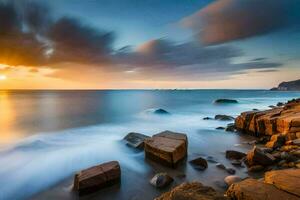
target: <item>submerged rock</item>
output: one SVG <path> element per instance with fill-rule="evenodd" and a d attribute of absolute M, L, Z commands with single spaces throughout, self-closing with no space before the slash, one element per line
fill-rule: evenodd
<path fill-rule="evenodd" d="M 213 118 L 209 117 L 204 117 L 203 120 L 213 120 Z"/>
<path fill-rule="evenodd" d="M 233 150 L 227 150 L 226 153 L 226 158 L 229 159 L 236 160 L 240 160 L 244 158 L 245 156 L 246 158 L 246 154 L 245 153 Z"/>
<path fill-rule="evenodd" d="M 208 167 L 208 163 L 207 162 L 204 158 L 200 157 L 199 157 L 195 159 L 188 162 L 196 169 L 199 170 L 204 170 Z"/>
<path fill-rule="evenodd" d="M 238 101 L 233 99 L 217 99 L 217 101 L 216 99 L 214 103 L 219 104 L 233 104 L 231 103 L 235 104 L 239 102 Z"/>
<path fill-rule="evenodd" d="M 233 123 L 229 123 L 231 124 L 228 124 L 225 130 L 225 131 L 230 132 L 235 132 L 236 130 L 235 124 Z"/>
<path fill-rule="evenodd" d="M 165 110 L 160 108 L 161 109 L 156 109 L 154 112 L 154 114 L 161 114 L 165 115 L 166 114 L 171 114 L 169 112 Z"/>
<path fill-rule="evenodd" d="M 132 133 L 128 133 L 124 138 L 124 139 L 127 143 L 127 145 L 128 145 L 135 148 L 142 149 L 144 148 L 144 141 L 146 138 L 150 138 L 150 137 L 139 133 L 131 132 Z"/>
<path fill-rule="evenodd" d="M 226 194 L 229 198 L 236 200 L 298 200 L 300 199 L 296 196 L 283 191 L 277 188 L 273 185 L 264 183 L 260 181 L 253 179 L 250 178 L 231 185 L 227 191 Z"/>
<path fill-rule="evenodd" d="M 78 191 L 79 195 L 83 195 L 95 192 L 103 188 L 120 182 L 121 176 L 121 172 L 119 163 L 116 161 L 112 161 L 106 163 L 83 170 L 77 173 L 74 178 L 74 190 Z"/>
<path fill-rule="evenodd" d="M 187 149 L 188 143 L 186 134 L 172 132 L 170 131 L 165 131 L 158 134 L 152 136 L 151 138 L 147 138 L 145 141 L 145 157 L 160 163 L 175 168 L 178 163 L 186 157 L 187 153 Z"/>
<path fill-rule="evenodd" d="M 235 119 L 231 116 L 225 115 L 216 115 L 215 118 L 215 120 L 228 121 L 234 120 Z"/>
<path fill-rule="evenodd" d="M 159 173 L 155 175 L 150 181 L 151 184 L 157 188 L 162 188 L 167 186 L 173 182 L 174 180 L 173 178 L 166 173 Z"/>
<path fill-rule="evenodd" d="M 217 127 L 216 130 L 225 130 L 225 127 Z"/>
<path fill-rule="evenodd" d="M 156 200 L 226 200 L 227 198 L 217 192 L 211 187 L 205 186 L 198 182 L 194 182 L 190 183 L 184 183 L 176 187 L 170 191 L 161 195 L 160 197 L 153 199 Z"/>

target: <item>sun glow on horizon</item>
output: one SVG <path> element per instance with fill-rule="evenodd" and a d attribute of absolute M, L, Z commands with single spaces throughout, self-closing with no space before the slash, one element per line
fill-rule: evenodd
<path fill-rule="evenodd" d="M 5 75 L 0 75 L 0 82 L 2 80 L 6 80 L 7 78 L 7 76 Z"/>

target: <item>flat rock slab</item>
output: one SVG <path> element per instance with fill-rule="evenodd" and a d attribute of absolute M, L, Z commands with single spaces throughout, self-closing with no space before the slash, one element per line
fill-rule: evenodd
<path fill-rule="evenodd" d="M 268 172 L 266 172 L 265 177 L 265 182 L 271 184 L 272 184 L 278 188 L 285 191 L 298 196 L 300 200 L 300 169 L 287 169 L 285 170 L 276 170 Z"/>
<path fill-rule="evenodd" d="M 247 179 L 245 180 L 231 185 L 227 191 L 226 194 L 229 198 L 236 200 L 299 200 L 299 197 L 296 196 L 288 193 L 284 191 L 280 190 L 273 185 L 264 183 L 260 181 L 253 179 Z"/>
<path fill-rule="evenodd" d="M 186 157 L 187 153 L 187 149 L 188 143 L 186 134 L 172 132 L 170 131 L 165 131 L 158 134 L 152 136 L 152 138 L 149 138 L 145 140 L 145 157 L 160 163 L 171 167 L 175 167 L 178 163 L 178 162 L 182 160 Z"/>
<path fill-rule="evenodd" d="M 154 199 L 155 200 L 227 200 L 227 198 L 217 192 L 211 187 L 205 186 L 198 182 L 194 182 L 190 183 L 184 183 L 176 187 L 169 192 L 165 193 L 159 197 Z"/>
<path fill-rule="evenodd" d="M 104 163 L 81 171 L 76 174 L 74 178 L 74 190 L 78 191 L 79 195 L 83 195 L 95 192 L 103 188 L 120 182 L 121 174 L 120 166 L 118 162 L 116 161 L 112 161 L 110 162 Z"/>
<path fill-rule="evenodd" d="M 139 133 L 131 132 L 132 133 L 128 133 L 124 138 L 124 139 L 127 143 L 127 145 L 128 145 L 135 148 L 142 149 L 144 148 L 144 141 L 146 138 L 150 138 L 150 137 Z"/>

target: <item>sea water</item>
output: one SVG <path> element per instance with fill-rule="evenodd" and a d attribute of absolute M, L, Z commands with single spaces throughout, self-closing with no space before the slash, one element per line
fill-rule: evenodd
<path fill-rule="evenodd" d="M 74 174 L 78 171 L 107 161 L 116 160 L 120 162 L 122 173 L 121 184 L 82 198 L 85 199 L 153 199 L 177 184 L 188 181 L 199 181 L 220 191 L 224 191 L 223 179 L 227 176 L 227 172 L 216 168 L 214 163 L 209 162 L 209 168 L 204 171 L 198 171 L 192 168 L 187 161 L 200 156 L 212 156 L 215 160 L 235 169 L 240 176 L 248 176 L 245 168 L 235 168 L 225 158 L 224 153 L 228 148 L 245 152 L 252 147 L 246 143 L 254 139 L 250 136 L 214 129 L 220 126 L 226 126 L 229 122 L 210 120 L 203 120 L 204 117 L 213 117 L 217 114 L 227 114 L 235 117 L 241 112 L 254 109 L 268 109 L 268 106 L 294 98 L 300 97 L 300 92 L 281 92 L 262 90 L 115 90 L 107 91 L 0 91 L 0 200 L 23 199 L 78 199 L 77 194 L 72 191 L 72 183 Z M 150 136 L 165 130 L 186 133 L 189 141 L 188 158 L 176 169 L 169 169 L 144 158 L 144 153 L 128 147 L 122 139 L 128 132 L 139 132 Z M 156 172 L 167 172 L 175 178 L 174 182 L 169 188 L 158 190 L 149 184 L 149 180 Z M 239 104 L 214 104 L 214 99 L 227 98 L 238 100 Z M 152 111 L 160 107 L 171 113 L 170 115 L 156 115 Z"/>

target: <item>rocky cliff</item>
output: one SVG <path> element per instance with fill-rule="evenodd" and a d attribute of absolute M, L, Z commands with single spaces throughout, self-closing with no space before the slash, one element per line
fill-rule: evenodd
<path fill-rule="evenodd" d="M 235 123 L 237 129 L 241 131 L 246 132 L 258 136 L 281 134 L 286 135 L 289 139 L 293 139 L 300 138 L 300 99 L 296 99 L 288 102 L 282 106 L 274 107 L 273 109 L 262 111 L 251 111 L 245 112 L 236 118 Z"/>
<path fill-rule="evenodd" d="M 283 82 L 278 85 L 278 87 L 273 88 L 270 90 L 279 91 L 300 91 L 300 79 L 298 80 L 287 82 Z"/>

